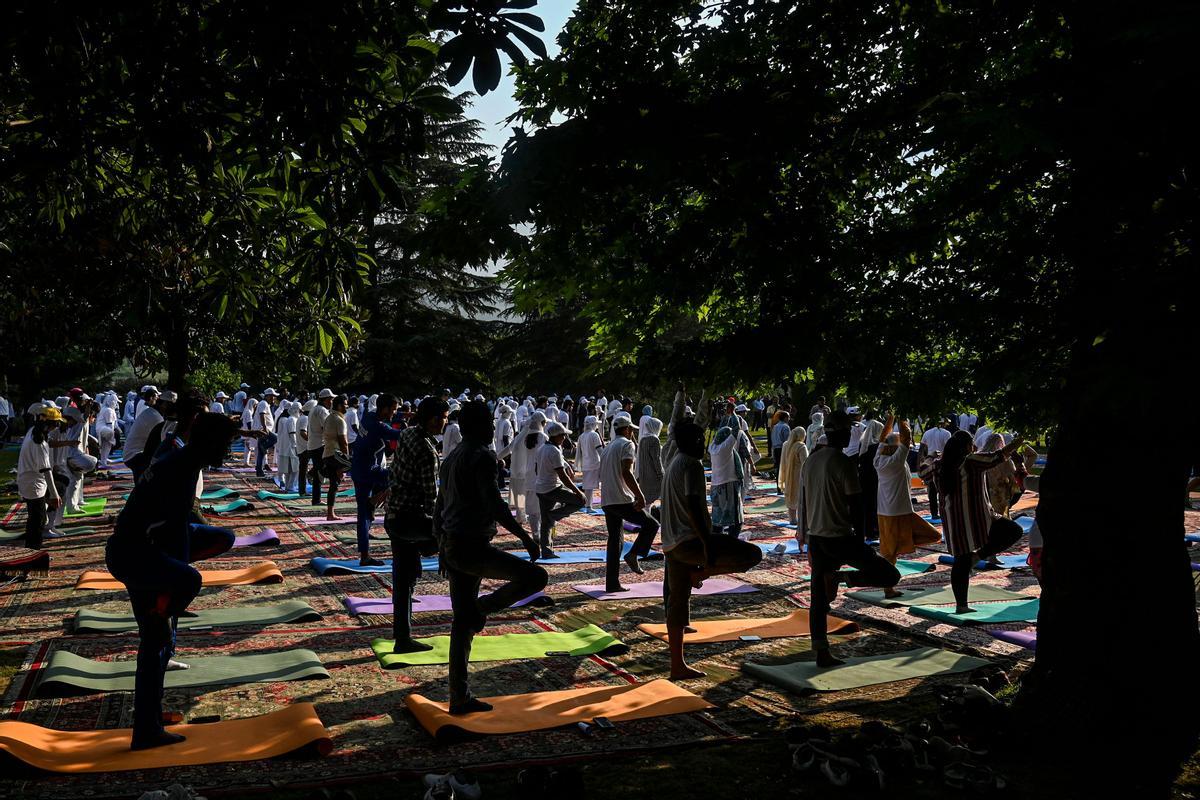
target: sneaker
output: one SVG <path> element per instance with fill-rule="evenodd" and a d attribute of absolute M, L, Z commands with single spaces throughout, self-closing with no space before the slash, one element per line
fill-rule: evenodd
<path fill-rule="evenodd" d="M 52 539 L 63 538 L 68 534 L 57 530 L 53 528 L 49 528 L 43 535 L 43 539 Z"/>
<path fill-rule="evenodd" d="M 448 786 L 452 792 L 452 796 L 460 800 L 479 800 L 482 796 L 482 790 L 476 778 L 470 773 L 464 770 L 457 770 L 447 774 L 428 774 L 424 776 L 424 783 L 428 790 L 440 786 Z"/>
<path fill-rule="evenodd" d="M 190 669 L 190 665 L 184 662 L 171 658 L 168 662 L 166 669 L 169 671 L 177 671 Z"/>

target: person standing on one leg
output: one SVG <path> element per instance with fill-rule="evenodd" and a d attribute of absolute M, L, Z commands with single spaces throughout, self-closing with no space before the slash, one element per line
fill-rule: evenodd
<path fill-rule="evenodd" d="M 392 550 L 393 651 L 398 653 L 430 650 L 430 646 L 413 640 L 411 631 L 413 591 L 422 572 L 421 557 L 435 555 L 438 547 L 434 534 L 433 523 L 438 491 L 439 458 L 436 437 L 443 432 L 448 420 L 449 404 L 438 397 L 428 397 L 420 403 L 410 426 L 398 431 L 397 445 L 388 470 L 389 484 L 385 523 Z"/>
<path fill-rule="evenodd" d="M 162 721 L 163 680 L 175 646 L 172 618 L 182 614 L 201 588 L 201 575 L 189 562 L 218 555 L 233 545 L 232 531 L 193 524 L 191 518 L 197 485 L 203 468 L 220 466 L 238 429 L 229 418 L 205 412 L 192 424 L 187 443 L 148 466 L 117 519 L 115 531 L 106 544 L 106 563 L 112 575 L 125 584 L 138 626 L 140 641 L 136 664 L 132 749 L 137 750 L 179 743 L 185 737 L 165 731 Z"/>
<path fill-rule="evenodd" d="M 320 507 L 321 503 L 321 483 L 325 440 L 324 435 L 326 423 L 335 394 L 330 389 L 325 388 L 319 392 L 316 404 L 309 413 L 307 438 L 308 444 L 308 459 L 312 465 L 310 478 L 311 482 L 311 505 Z"/>
<path fill-rule="evenodd" d="M 662 548 L 667 558 L 664 594 L 672 679 L 704 677 L 704 673 L 689 666 L 684 659 L 684 636 L 689 628 L 691 592 L 711 576 L 746 572 L 760 562 L 763 553 L 759 547 L 733 537 L 712 535 L 712 524 L 708 509 L 702 456 L 704 451 L 704 429 L 692 422 L 679 422 L 675 432 L 677 451 L 664 475 L 661 515 Z"/>
<path fill-rule="evenodd" d="M 907 421 L 900 421 L 898 433 L 893 432 L 894 417 L 889 414 L 881 434 L 881 443 L 873 459 L 873 466 L 878 476 L 877 503 L 878 527 L 880 539 L 879 554 L 894 566 L 898 556 L 915 552 L 916 548 L 940 542 L 942 533 L 914 512 L 911 493 L 911 472 L 907 461 L 912 443 L 912 433 Z M 893 586 L 884 588 L 885 597 L 894 598 L 902 594 Z"/>
<path fill-rule="evenodd" d="M 361 566 L 382 566 L 384 561 L 370 557 L 370 530 L 373 523 L 375 509 L 387 499 L 389 483 L 388 473 L 380 463 L 389 443 L 399 440 L 401 432 L 382 420 L 390 420 L 398 405 L 398 399 L 392 394 L 382 394 L 377 398 L 375 409 L 366 411 L 357 424 L 358 430 L 356 439 L 351 445 L 351 460 L 350 475 L 355 491 L 357 519 L 357 542 Z"/>
<path fill-rule="evenodd" d="M 574 472 L 566 462 L 562 448 L 570 432 L 561 423 L 554 421 L 547 424 L 545 434 L 548 440 L 538 449 L 535 460 L 536 476 L 534 486 L 538 501 L 540 520 L 541 559 L 558 558 L 552 549 L 551 531 L 558 521 L 581 509 L 586 501 L 583 494 L 575 484 Z"/>
<path fill-rule="evenodd" d="M 604 513 L 608 536 L 606 556 L 606 592 L 628 591 L 619 581 L 619 567 L 624 543 L 623 524 L 626 520 L 641 527 L 637 538 L 624 558 L 625 562 L 634 573 L 643 574 L 638 559 L 647 555 L 658 531 L 658 523 L 646 513 L 646 499 L 634 474 L 635 446 L 631 438 L 636 429 L 629 417 L 619 416 L 613 422 L 614 438 L 605 449 L 601 459 L 600 472 L 601 505 Z"/>
<path fill-rule="evenodd" d="M 327 520 L 334 521 L 339 519 L 335 512 L 335 505 L 341 479 L 349 459 L 347 433 L 349 429 L 344 416 L 347 406 L 347 397 L 343 393 L 332 400 L 331 413 L 326 417 L 323 427 L 324 446 L 322 464 L 323 471 L 329 481 L 326 498 Z"/>
<path fill-rule="evenodd" d="M 492 706 L 474 697 L 469 688 L 469 659 L 474 636 L 485 628 L 487 617 L 545 588 L 547 572 L 534 563 L 539 555 L 539 544 L 518 524 L 496 486 L 497 460 L 490 448 L 493 432 L 492 415 L 483 401 L 472 401 L 463 406 L 459 417 L 463 441 L 440 467 L 441 490 L 434 516 L 443 565 L 448 575 L 453 613 L 450 647 L 449 682 L 449 711 L 455 715 L 490 711 Z M 528 553 L 529 562 L 496 548 L 491 543 L 497 532 L 497 523 L 521 540 Z M 483 578 L 508 581 L 490 594 L 480 597 L 478 593 Z"/>
<path fill-rule="evenodd" d="M 850 418 L 844 411 L 830 412 L 825 421 L 825 435 L 828 446 L 819 448 L 808 457 L 802 476 L 802 506 L 796 539 L 802 548 L 807 542 L 811 569 L 810 631 L 817 664 L 825 668 L 843 663 L 832 655 L 827 634 L 827 617 L 831 601 L 836 598 L 839 583 L 857 587 L 894 587 L 900 577 L 897 569 L 865 543 L 862 528 L 863 519 L 862 498 L 856 462 L 842 451 L 849 445 L 852 429 Z M 843 571 L 845 565 L 853 566 L 857 571 Z"/>

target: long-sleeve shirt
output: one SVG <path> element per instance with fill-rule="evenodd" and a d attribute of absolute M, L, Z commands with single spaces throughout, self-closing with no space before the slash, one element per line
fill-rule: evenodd
<path fill-rule="evenodd" d="M 399 440 L 403 432 L 378 419 L 377 411 L 368 411 L 364 415 L 359 426 L 360 432 L 358 437 L 351 448 L 351 464 L 350 473 L 352 481 L 363 482 L 368 480 L 372 467 L 379 463 L 380 458 L 386 447 L 386 442 Z M 436 475 L 436 464 L 433 469 Z"/>
<path fill-rule="evenodd" d="M 466 440 L 442 463 L 440 474 L 442 491 L 438 498 L 435 525 L 441 532 L 443 541 L 448 539 L 460 544 L 469 543 L 478 538 L 488 541 L 495 536 L 498 524 L 515 533 L 520 527 L 498 489 L 497 476 L 498 463 L 495 454 L 484 444 Z"/>
<path fill-rule="evenodd" d="M 150 465 L 132 491 L 117 519 L 113 539 L 129 543 L 151 543 L 171 556 L 184 561 L 189 560 L 190 538 L 189 534 L 193 502 L 201 470 L 189 456 L 185 446 L 175 449 Z"/>
<path fill-rule="evenodd" d="M 434 514 L 438 494 L 437 481 L 439 466 L 439 458 L 434 440 L 424 429 L 414 426 L 399 432 L 397 447 L 389 468 L 389 494 L 387 504 L 386 517 L 391 518 L 414 512 L 423 513 L 430 516 Z"/>

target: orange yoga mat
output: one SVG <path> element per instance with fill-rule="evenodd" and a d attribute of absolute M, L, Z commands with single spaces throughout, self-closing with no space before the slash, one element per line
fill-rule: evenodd
<path fill-rule="evenodd" d="M 0 749 L 32 767 L 52 772 L 108 772 L 255 760 L 284 755 L 312 745 L 318 755 L 327 755 L 332 749 L 331 738 L 311 703 L 298 703 L 263 716 L 204 724 L 167 726 L 167 730 L 187 737 L 185 741 L 175 745 L 134 752 L 130 750 L 131 729 L 60 731 L 18 721 L 0 721 Z"/>
<path fill-rule="evenodd" d="M 257 563 L 250 567 L 230 570 L 222 570 L 200 571 L 203 586 L 216 586 L 245 585 L 263 583 L 279 583 L 283 581 L 283 575 L 277 564 L 270 560 Z M 124 584 L 105 571 L 85 571 L 78 580 L 75 586 L 77 590 L 107 590 L 124 589 Z"/>
<path fill-rule="evenodd" d="M 691 622 L 697 632 L 685 634 L 684 642 L 688 644 L 734 641 L 743 636 L 752 635 L 765 639 L 773 638 L 805 636 L 810 634 L 808 609 L 798 609 L 789 615 L 781 618 L 756 618 L 701 620 Z M 848 633 L 857 631 L 858 627 L 854 622 L 828 615 L 828 633 Z M 637 627 L 644 632 L 663 641 L 667 640 L 666 626 L 662 624 L 642 624 Z"/>
<path fill-rule="evenodd" d="M 1021 497 L 1010 509 L 1011 512 L 1015 512 L 1034 509 L 1038 506 L 1039 494 L 1032 492 L 1025 492 Z"/>
<path fill-rule="evenodd" d="M 408 694 L 405 703 L 424 728 L 437 738 L 449 738 L 466 733 L 499 735 L 554 728 L 604 717 L 616 722 L 691 712 L 714 707 L 702 698 L 666 680 L 662 679 L 640 684 L 609 687 L 577 689 L 483 698 L 495 708 L 489 712 L 450 716 L 447 704 L 438 703 L 418 694 Z"/>

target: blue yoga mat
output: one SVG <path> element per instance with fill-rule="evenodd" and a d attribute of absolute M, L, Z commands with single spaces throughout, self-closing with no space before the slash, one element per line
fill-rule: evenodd
<path fill-rule="evenodd" d="M 922 519 L 934 525 L 938 525 L 942 524 L 942 520 L 939 518 L 935 518 L 927 514 L 922 515 Z"/>
<path fill-rule="evenodd" d="M 387 560 L 380 566 L 360 566 L 356 559 L 339 560 L 318 557 L 312 559 L 310 564 L 319 575 L 330 573 L 391 573 L 391 561 Z M 605 563 L 606 552 L 602 550 L 568 551 L 557 551 L 559 558 L 543 560 L 539 559 L 537 563 L 547 566 L 560 564 Z M 435 571 L 438 567 L 438 558 L 422 558 L 422 571 Z M 529 560 L 528 552 L 526 551 L 506 551 L 523 560 Z M 647 558 L 661 557 L 660 553 L 652 550 Z M 627 553 L 633 544 L 626 542 L 622 553 Z"/>
<path fill-rule="evenodd" d="M 772 520 L 768 523 L 777 527 L 793 529 L 797 528 L 797 523 L 791 523 L 786 520 Z"/>
<path fill-rule="evenodd" d="M 1200 534 L 1194 533 L 1192 534 L 1185 534 L 1184 538 L 1185 542 L 1194 543 L 1200 543 Z"/>
<path fill-rule="evenodd" d="M 807 545 L 802 551 L 795 539 L 791 539 L 786 542 L 752 542 L 757 546 L 767 555 L 797 555 L 803 552 L 807 552 Z M 785 547 L 785 550 L 779 553 L 775 548 L 782 543 Z"/>
<path fill-rule="evenodd" d="M 980 561 L 975 565 L 975 569 L 981 570 L 986 569 L 1015 569 L 1028 568 L 1027 559 L 1027 554 L 1016 554 L 1014 555 L 1003 555 L 998 558 L 1000 565 L 999 567 L 991 566 L 985 561 Z M 941 555 L 938 559 L 939 564 L 952 565 L 955 563 L 955 557 L 950 555 Z"/>

